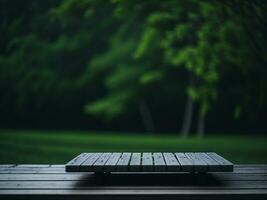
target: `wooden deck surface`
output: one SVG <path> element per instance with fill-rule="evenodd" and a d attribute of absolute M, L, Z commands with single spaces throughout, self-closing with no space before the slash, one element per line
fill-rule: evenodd
<path fill-rule="evenodd" d="M 0 165 L 0 199 L 267 199 L 267 165 L 236 165 L 233 172 L 215 172 L 204 174 L 176 173 L 168 172 L 164 173 L 150 172 L 129 172 L 125 173 L 119 172 L 114 172 L 107 176 L 98 176 L 93 173 L 83 172 L 65 172 L 65 165 Z"/>

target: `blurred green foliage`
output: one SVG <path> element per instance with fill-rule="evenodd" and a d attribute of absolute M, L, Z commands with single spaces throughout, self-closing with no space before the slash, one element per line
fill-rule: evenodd
<path fill-rule="evenodd" d="M 249 1 L 233 0 L 226 1 L 186 0 L 151 1 L 131 0 L 78 0 L 16 1 L 0 0 L 1 21 L 0 26 L 0 87 L 1 93 L 0 108 L 3 112 L 2 118 L 25 115 L 30 112 L 40 115 L 46 112 L 53 113 L 61 113 L 59 117 L 64 117 L 67 109 L 71 115 L 75 112 L 78 116 L 83 112 L 93 118 L 114 120 L 130 113 L 139 113 L 147 131 L 155 131 L 155 124 L 169 111 L 166 107 L 172 107 L 173 116 L 184 107 L 186 96 L 192 98 L 198 109 L 192 113 L 205 119 L 209 113 L 216 117 L 219 110 L 222 120 L 243 118 L 243 123 L 253 119 L 260 122 L 267 111 L 266 98 L 267 28 L 267 2 L 258 0 Z M 172 105 L 170 99 L 174 99 L 177 103 Z M 230 115 L 223 115 L 226 108 Z M 179 115 L 179 122 L 184 117 Z"/>

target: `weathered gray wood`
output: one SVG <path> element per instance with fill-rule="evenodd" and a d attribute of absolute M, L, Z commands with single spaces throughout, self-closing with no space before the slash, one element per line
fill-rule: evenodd
<path fill-rule="evenodd" d="M 221 167 L 219 163 L 215 160 L 210 157 L 205 153 L 195 153 L 195 155 L 201 159 L 206 163 L 208 164 L 208 170 L 209 172 L 213 172 L 220 171 Z"/>
<path fill-rule="evenodd" d="M 5 168 L 15 167 L 17 165 L 13 164 L 2 164 L 1 166 L 0 164 L 0 169 Z"/>
<path fill-rule="evenodd" d="M 80 171 L 88 171 L 92 170 L 92 166 L 96 161 L 102 154 L 103 153 L 93 153 L 90 157 L 85 160 L 80 166 Z"/>
<path fill-rule="evenodd" d="M 90 184 L 89 180 L 85 180 L 71 181 L 65 180 L 67 181 L 0 181 L 0 188 L 3 189 L 44 189 L 67 189 L 72 190 L 73 188 L 78 189 L 99 189 L 99 187 L 97 187 L 96 183 L 92 182 Z M 223 186 L 219 185 L 212 185 L 210 186 L 205 184 L 193 183 L 190 185 L 185 185 L 181 184 L 174 186 L 168 186 L 169 189 L 189 189 L 193 190 L 198 188 L 207 189 L 213 189 L 217 188 L 218 189 L 222 188 L 227 189 L 267 189 L 267 181 L 223 181 L 221 182 Z M 117 186 L 110 185 L 106 185 L 108 186 L 102 188 L 111 189 Z M 158 188 L 162 187 L 160 183 L 159 183 L 153 188 Z M 133 186 L 124 186 L 124 188 L 130 188 Z M 140 185 L 143 182 L 139 182 Z"/>
<path fill-rule="evenodd" d="M 267 164 L 244 164 L 246 165 L 242 164 L 235 164 L 234 166 L 238 167 L 239 168 L 267 168 Z"/>
<path fill-rule="evenodd" d="M 93 154 L 91 153 L 82 153 L 66 164 L 66 171 L 79 171 L 80 169 L 80 165 Z M 23 167 L 22 165 L 21 167 Z"/>
<path fill-rule="evenodd" d="M 50 168 L 57 168 L 62 167 L 62 164 L 52 164 L 51 163 Z"/>
<path fill-rule="evenodd" d="M 222 172 L 223 171 L 233 171 L 233 163 L 232 163 L 229 161 L 225 159 L 219 155 L 213 152 L 207 152 L 207 155 L 211 157 L 211 158 L 215 160 L 220 164 Z"/>
<path fill-rule="evenodd" d="M 54 174 L 73 174 L 74 172 L 66 172 L 64 167 L 63 169 L 53 170 L 48 170 L 44 169 L 36 170 L 21 170 L 19 171 L 15 170 L 10 170 L 0 171 L 0 174 L 49 174 L 47 173 Z M 235 170 L 232 172 L 230 173 L 240 174 L 245 174 L 249 172 L 255 174 L 255 175 L 259 174 L 259 175 L 263 174 L 267 174 L 267 169 L 249 169 L 236 168 L 235 166 Z M 76 172 L 74 173 L 84 173 L 82 172 Z M 220 172 L 223 173 L 228 173 L 230 172 Z M 88 173 L 90 173 L 89 171 Z"/>
<path fill-rule="evenodd" d="M 259 199 L 263 200 L 267 199 L 267 166 L 261 165 L 258 168 L 257 165 L 237 165 L 234 172 L 216 172 L 204 174 L 172 173 L 157 173 L 153 172 L 141 173 L 136 172 L 129 174 L 117 172 L 111 174 L 103 184 L 94 183 L 95 177 L 93 173 L 73 172 L 65 172 L 64 165 L 55 167 L 53 172 L 50 167 L 41 167 L 33 165 L 30 167 L 11 167 L 16 174 L 7 174 L 8 170 L 4 167 L 0 168 L 6 173 L 0 175 L 0 199 L 111 199 L 164 199 L 218 199 L 226 199 L 230 200 L 241 199 Z M 29 173 L 33 169 L 38 169 L 42 174 L 18 174 L 23 171 Z M 260 172 L 260 174 L 254 173 L 255 171 Z M 57 172 L 57 174 L 50 173 Z"/>
<path fill-rule="evenodd" d="M 116 165 L 122 154 L 123 153 L 112 153 L 112 155 L 110 156 L 108 160 L 105 164 L 105 171 L 109 172 L 116 171 Z"/>
<path fill-rule="evenodd" d="M 85 180 L 89 178 L 94 175 L 94 172 L 89 172 L 87 173 L 78 173 L 56 174 L 2 174 L 0 177 L 0 181 L 23 181 L 46 180 L 51 180 L 51 181 L 55 180 L 59 181 L 66 180 Z M 174 178 L 181 179 L 186 178 L 186 180 L 201 177 L 196 174 L 192 174 L 176 172 L 170 173 L 165 173 L 143 172 L 142 173 L 136 172 L 126 173 L 118 172 L 111 172 L 110 175 L 110 179 L 115 179 L 116 177 L 120 178 L 127 177 L 142 177 L 144 178 L 153 176 L 154 178 L 159 177 L 159 179 L 165 178 L 176 179 Z M 254 174 L 249 172 L 244 174 L 221 172 L 217 173 L 217 172 L 210 175 L 203 175 L 203 179 L 212 178 L 222 181 L 267 181 L 267 177 L 266 174 Z"/>
<path fill-rule="evenodd" d="M 17 168 L 22 168 L 37 167 L 37 168 L 44 167 L 51 167 L 51 165 L 47 164 L 37 164 L 39 165 L 33 164 L 19 164 L 17 165 L 12 166 L 14 167 L 15 166 Z M 87 154 L 91 154 L 89 153 L 84 153 Z M 77 155 L 76 159 L 78 157 Z"/>
<path fill-rule="evenodd" d="M 129 170 L 135 172 L 141 171 L 141 153 L 132 153 L 132 156 L 130 162 Z"/>
<path fill-rule="evenodd" d="M 72 180 L 81 180 L 88 177 L 88 174 L 86 173 L 67 173 L 65 174 L 1 174 L 0 177 L 0 181 L 37 181 L 35 180 L 44 181 L 53 181 Z M 90 173 L 93 174 L 93 172 Z"/>
<path fill-rule="evenodd" d="M 132 153 L 132 157 L 128 158 L 130 153 L 119 155 L 119 153 L 113 153 L 107 152 L 102 154 L 96 153 L 82 154 L 77 157 L 71 161 L 66 165 L 66 171 L 80 171 L 109 172 L 116 171 L 116 164 L 117 162 L 120 166 L 118 170 L 123 171 L 156 171 L 169 171 L 194 172 L 200 172 L 231 171 L 233 166 L 230 162 L 224 159 L 218 155 L 214 153 L 162 153 L 157 153 L 153 154 L 149 152 L 141 153 Z M 108 163 L 113 162 L 113 164 L 105 165 L 106 161 Z M 85 162 L 84 157 L 88 156 Z M 125 155 L 128 160 L 124 161 L 125 159 Z M 129 162 L 126 165 L 125 162 Z M 6 170 L 9 166 L 5 168 Z M 110 155 L 111 159 L 109 160 Z"/>
<path fill-rule="evenodd" d="M 43 170 L 45 169 L 39 170 L 25 170 L 21 171 L 15 170 L 17 171 L 10 170 L 0 171 L 1 176 L 3 174 L 61 174 L 78 173 L 85 173 L 83 172 L 66 172 L 64 167 L 62 170 Z M 266 174 L 266 169 L 252 169 L 251 172 L 253 172 L 255 174 Z M 247 174 L 247 170 L 240 169 L 239 167 L 238 169 L 234 168 L 236 169 L 232 172 L 230 173 Z M 87 172 L 91 172 L 89 171 L 84 171 Z"/>
<path fill-rule="evenodd" d="M 122 171 L 120 172 L 127 171 L 128 171 L 128 166 L 130 161 L 131 155 L 131 153 L 123 153 L 118 162 L 116 166 L 117 166 L 117 171 Z"/>
<path fill-rule="evenodd" d="M 65 165 L 58 165 L 55 167 L 39 167 L 39 165 L 34 165 L 34 167 L 25 167 L 21 168 L 15 167 L 10 167 L 4 168 L 6 167 L 0 167 L 0 172 L 1 176 L 5 174 L 15 174 L 13 175 L 20 174 L 68 174 L 75 174 L 75 173 L 79 174 L 79 173 L 83 174 L 83 172 L 74 172 L 76 173 L 65 172 Z M 234 171 L 230 173 L 228 172 L 221 172 L 224 174 L 235 174 L 244 175 L 249 173 L 251 174 L 258 175 L 267 174 L 267 165 L 259 165 L 259 167 L 258 168 L 256 164 L 252 165 L 235 165 L 234 167 Z"/>
<path fill-rule="evenodd" d="M 6 169 L 13 169 L 22 168 L 26 169 L 37 168 L 37 169 L 42 168 L 50 169 L 55 168 L 65 168 L 65 165 L 63 164 L 49 164 L 51 165 L 43 164 L 45 165 L 41 164 L 6 164 L 1 165 L 0 163 L 0 171 Z M 265 169 L 267 168 L 267 164 L 236 164 L 233 166 L 239 169 L 257 169 L 255 170 L 261 169 Z"/>
<path fill-rule="evenodd" d="M 183 153 L 175 153 L 175 155 L 181 166 L 181 170 L 184 171 L 192 172 L 194 170 L 193 165 L 194 165 L 193 161 L 189 158 Z"/>
<path fill-rule="evenodd" d="M 16 168 L 18 167 L 14 168 L 16 167 L 12 168 L 4 168 L 0 169 L 0 172 L 4 172 L 5 173 L 7 171 L 36 171 L 34 170 L 39 171 L 43 171 L 45 170 L 50 171 L 54 171 L 60 169 L 65 170 L 65 166 L 61 168 L 42 167 L 37 167 L 21 168 Z"/>
<path fill-rule="evenodd" d="M 207 172 L 208 170 L 208 164 L 206 163 L 201 159 L 194 153 L 185 153 L 186 156 L 192 160 L 194 165 L 193 168 L 194 166 L 194 171 L 199 172 Z"/>
<path fill-rule="evenodd" d="M 104 168 L 105 164 L 108 160 L 111 155 L 111 153 L 103 153 L 96 161 L 92 166 L 92 170 L 95 172 L 104 171 Z"/>
<path fill-rule="evenodd" d="M 142 171 L 153 171 L 153 162 L 152 153 L 148 152 L 144 152 L 143 154 L 142 152 Z"/>
<path fill-rule="evenodd" d="M 163 171 L 167 170 L 166 169 L 166 164 L 164 160 L 163 154 L 161 153 L 153 153 L 154 163 L 154 171 L 158 172 Z"/>
<path fill-rule="evenodd" d="M 180 171 L 180 164 L 176 158 L 173 153 L 163 153 L 164 158 L 166 163 L 167 169 L 169 171 Z"/>
<path fill-rule="evenodd" d="M 93 172 L 89 172 L 87 173 L 77 173 L 55 174 L 2 174 L 0 177 L 0 181 L 34 181 L 38 180 L 49 181 L 60 181 L 65 180 L 74 181 L 85 180 L 91 178 L 89 177 L 95 173 Z M 247 173 L 241 173 L 243 174 L 235 173 L 229 173 L 225 172 L 215 173 L 212 174 L 211 177 L 221 181 L 267 181 L 267 177 L 265 173 L 259 174 L 255 174 L 252 172 L 248 171 Z M 154 173 L 152 172 L 154 177 L 171 177 L 169 178 L 177 177 L 177 179 L 182 179 L 180 178 L 185 177 L 188 179 L 190 179 L 198 177 L 197 175 L 188 174 L 172 173 L 163 173 L 165 174 L 158 173 Z M 144 173 L 144 171 L 141 175 L 139 172 L 127 174 L 125 174 L 118 172 L 112 172 L 111 174 L 111 178 L 122 177 L 133 176 L 133 177 L 138 176 L 140 176 L 144 178 L 144 179 L 150 175 L 151 175 L 151 172 Z M 209 177 L 209 175 L 206 176 L 207 177 Z"/>
<path fill-rule="evenodd" d="M 10 167 L 9 166 L 5 167 L 5 164 L 3 165 L 0 164 L 0 171 L 3 170 L 21 170 L 42 169 L 47 169 L 54 170 L 61 169 L 65 169 L 65 164 L 53 164 L 48 167 L 42 165 L 36 164 L 31 164 L 31 167 L 15 167 L 19 165 L 14 165 Z M 267 169 L 267 165 L 263 164 L 258 164 L 260 165 L 254 164 L 234 164 L 234 168 L 238 169 L 239 170 L 247 169 L 250 170 L 258 170 Z M 20 164 L 19 166 L 21 166 Z"/>

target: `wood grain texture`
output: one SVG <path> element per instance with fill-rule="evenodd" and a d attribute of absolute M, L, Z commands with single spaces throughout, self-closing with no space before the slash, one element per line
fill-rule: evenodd
<path fill-rule="evenodd" d="M 98 159 L 102 154 L 103 153 L 94 153 L 89 157 L 79 166 L 81 172 L 82 171 L 92 171 L 93 169 L 92 165 L 93 167 L 93 165 Z"/>
<path fill-rule="evenodd" d="M 166 164 L 164 160 L 163 154 L 161 153 L 153 153 L 154 163 L 154 171 L 159 172 L 166 171 Z"/>
<path fill-rule="evenodd" d="M 179 162 L 176 158 L 174 154 L 170 153 L 163 153 L 164 159 L 166 163 L 167 169 L 167 171 L 181 171 L 181 167 Z"/>
<path fill-rule="evenodd" d="M 152 153 L 145 152 L 147 153 L 142 153 L 142 171 L 153 171 L 153 160 Z"/>
<path fill-rule="evenodd" d="M 117 171 L 122 171 L 120 172 L 124 171 L 128 171 L 129 167 L 130 160 L 131 158 L 131 154 L 133 153 L 130 153 L 126 152 L 128 153 L 123 153 L 118 162 L 116 166 L 117 166 Z"/>
<path fill-rule="evenodd" d="M 215 160 L 213 159 L 205 153 L 195 153 L 195 155 L 205 162 L 205 164 L 206 162 L 208 166 L 207 170 L 210 172 L 214 172 L 219 171 L 224 167 L 219 164 L 221 163 L 219 163 Z"/>
<path fill-rule="evenodd" d="M 128 152 L 120 153 L 108 152 L 103 153 L 85 153 L 81 154 L 73 159 L 66 166 L 66 172 L 76 172 L 80 171 L 85 172 L 99 172 L 101 173 L 110 172 L 155 172 L 217 172 L 221 171 L 225 172 L 229 171 L 229 172 L 233 171 L 233 164 L 220 156 L 218 154 L 209 152 L 210 153 L 196 153 L 188 152 L 184 153 L 178 152 L 174 153 L 168 152 L 154 152 L 156 153 L 148 152 Z M 7 171 L 10 165 L 6 165 Z M 32 167 L 30 164 L 28 167 Z"/>
<path fill-rule="evenodd" d="M 213 159 L 220 164 L 222 172 L 223 171 L 232 171 L 233 169 L 233 163 L 232 163 L 221 156 L 213 152 L 207 152 L 209 153 L 205 153 Z"/>
<path fill-rule="evenodd" d="M 208 170 L 208 164 L 205 162 L 199 157 L 194 153 L 185 153 L 186 156 L 193 161 L 193 165 L 194 171 L 205 172 L 209 171 Z"/>
<path fill-rule="evenodd" d="M 142 167 L 141 169 L 141 159 L 142 161 L 141 157 L 141 153 L 133 153 L 130 161 L 129 167 L 129 171 L 131 171 L 136 172 L 141 171 Z"/>
<path fill-rule="evenodd" d="M 122 154 L 123 153 L 112 153 L 112 154 L 109 159 L 105 164 L 105 171 L 109 172 L 117 170 L 116 169 L 116 165 Z"/>
<path fill-rule="evenodd" d="M 193 163 L 192 159 L 188 158 L 184 153 L 175 153 L 175 155 L 181 166 L 182 171 L 191 171 L 191 173 L 194 169 L 193 165 L 195 164 Z"/>
<path fill-rule="evenodd" d="M 93 154 L 91 153 L 83 153 L 79 155 L 70 161 L 66 164 L 66 171 L 79 171 L 80 169 L 80 165 Z M 34 165 L 27 165 L 21 166 L 21 165 L 17 167 L 31 167 Z"/>
<path fill-rule="evenodd" d="M 98 179 L 93 173 L 75 172 L 65 172 L 65 165 L 32 165 L 26 166 L 18 165 L 8 166 L 0 166 L 0 199 L 133 199 L 213 199 L 267 199 L 267 165 L 236 165 L 233 172 L 215 172 L 203 174 L 196 174 L 176 172 L 167 173 L 143 172 L 134 172 L 128 173 L 115 172 L 106 177 Z M 129 155 L 125 155 L 124 158 L 129 158 Z"/>
<path fill-rule="evenodd" d="M 105 168 L 104 167 L 109 158 L 112 154 L 113 153 L 103 153 L 95 162 L 92 166 L 92 171 L 97 172 L 105 171 Z"/>

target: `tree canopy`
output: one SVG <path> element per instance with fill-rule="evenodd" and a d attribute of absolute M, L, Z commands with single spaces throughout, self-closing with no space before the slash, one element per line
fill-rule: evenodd
<path fill-rule="evenodd" d="M 248 1 L 234 0 L 225 1 L 191 0 L 146 1 L 134 0 L 73 0 L 41 1 L 12 1 L 2 0 L 0 4 L 1 17 L 0 32 L 0 86 L 2 93 L 0 108 L 5 115 L 20 117 L 30 113 L 34 115 L 55 115 L 61 118 L 67 112 L 85 122 L 89 120 L 90 127 L 96 120 L 116 128 L 116 120 L 121 120 L 133 127 L 142 122 L 139 126 L 149 132 L 168 130 L 167 126 L 172 123 L 173 131 L 182 132 L 185 137 L 190 132 L 198 132 L 199 136 L 203 135 L 206 126 L 209 130 L 209 116 L 224 121 L 234 120 L 261 122 L 267 107 L 266 101 L 267 25 L 267 2 L 259 0 Z M 164 122 L 161 126 L 162 117 Z"/>

